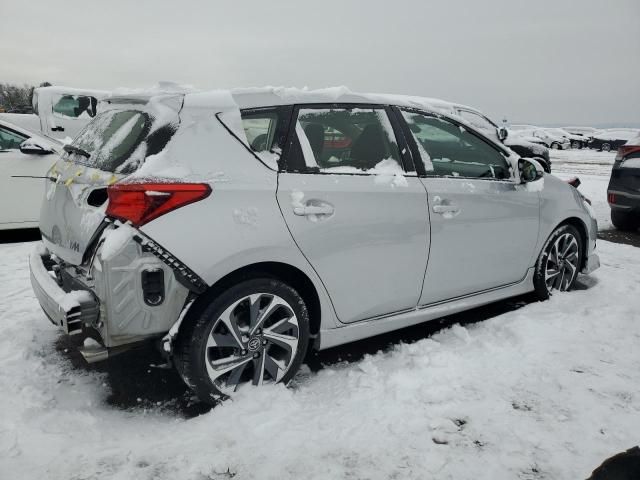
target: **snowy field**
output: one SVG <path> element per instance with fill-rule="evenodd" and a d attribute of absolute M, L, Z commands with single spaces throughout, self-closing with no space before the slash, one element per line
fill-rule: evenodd
<path fill-rule="evenodd" d="M 568 150 L 550 150 L 552 166 L 552 173 L 563 179 L 568 179 L 575 176 L 579 177 L 582 183 L 579 189 L 585 196 L 591 200 L 598 220 L 599 230 L 607 230 L 613 228 L 610 218 L 610 209 L 608 205 L 606 192 L 616 152 L 602 152 L 587 149 L 577 150 L 572 149 Z"/>
<path fill-rule="evenodd" d="M 582 277 L 580 289 L 480 322 L 454 326 L 428 338 L 409 344 L 402 344 L 358 361 L 333 364 L 313 374 L 306 368 L 289 389 L 277 385 L 251 391 L 191 420 L 161 408 L 117 408 L 105 403 L 109 390 L 103 374 L 90 369 L 78 369 L 54 346 L 60 334 L 49 324 L 31 292 L 26 261 L 31 243 L 0 245 L 0 443 L 0 479 L 88 480 L 93 479 L 329 479 L 510 479 L 583 479 L 607 457 L 639 443 L 640 421 L 640 248 L 598 241 L 602 267 L 590 277 Z M 587 151 L 553 152 L 553 170 L 564 179 L 577 173 L 583 181 L 582 191 L 591 198 L 601 223 L 607 219 L 606 188 L 613 155 Z"/>

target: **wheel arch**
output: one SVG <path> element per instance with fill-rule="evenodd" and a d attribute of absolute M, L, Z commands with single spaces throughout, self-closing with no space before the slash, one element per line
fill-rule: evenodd
<path fill-rule="evenodd" d="M 309 313 L 311 340 L 311 345 L 314 345 L 321 328 L 322 310 L 319 293 L 311 279 L 301 270 L 291 265 L 281 262 L 268 261 L 255 263 L 244 266 L 230 272 L 219 279 L 196 298 L 185 319 L 186 323 L 194 320 L 217 295 L 234 285 L 245 280 L 258 277 L 268 277 L 280 280 L 296 290 L 304 300 Z"/>
<path fill-rule="evenodd" d="M 576 228 L 580 234 L 582 242 L 582 246 L 580 270 L 582 270 L 586 264 L 588 253 L 588 243 L 589 239 L 587 227 L 581 219 L 577 217 L 569 217 L 561 222 L 553 229 L 552 233 L 558 228 L 564 225 L 570 225 Z"/>

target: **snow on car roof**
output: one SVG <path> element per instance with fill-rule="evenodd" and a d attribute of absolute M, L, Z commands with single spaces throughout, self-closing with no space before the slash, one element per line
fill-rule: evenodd
<path fill-rule="evenodd" d="M 312 90 L 284 87 L 239 88 L 230 90 L 231 94 L 240 108 L 261 107 L 294 104 L 331 103 L 387 104 L 426 109 L 434 111 L 443 111 L 451 112 L 455 104 L 443 100 L 423 97 L 393 94 L 367 93 L 354 92 L 344 86 Z"/>
<path fill-rule="evenodd" d="M 149 89 L 128 90 L 124 89 L 115 90 L 106 100 L 113 102 L 140 101 L 145 103 L 154 97 L 170 94 L 175 95 L 185 95 L 185 104 L 193 107 L 202 106 L 214 106 L 216 101 L 220 101 L 223 107 L 229 107 L 228 93 L 240 109 L 296 104 L 329 103 L 389 104 L 401 106 L 425 109 L 436 113 L 441 112 L 454 113 L 454 106 L 474 110 L 474 108 L 438 99 L 424 97 L 394 94 L 362 93 L 354 92 L 344 86 L 311 90 L 288 87 L 272 87 L 238 88 L 227 90 L 198 91 L 193 89 L 183 88 L 177 88 L 172 84 L 167 84 L 165 88 L 160 84 Z"/>

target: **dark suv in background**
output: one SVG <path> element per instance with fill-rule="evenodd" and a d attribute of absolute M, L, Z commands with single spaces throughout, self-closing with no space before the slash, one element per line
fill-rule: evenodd
<path fill-rule="evenodd" d="M 607 192 L 608 202 L 610 206 L 612 223 L 618 230 L 637 230 L 640 226 L 640 132 L 636 137 L 619 148 L 612 170 L 610 181 Z"/>

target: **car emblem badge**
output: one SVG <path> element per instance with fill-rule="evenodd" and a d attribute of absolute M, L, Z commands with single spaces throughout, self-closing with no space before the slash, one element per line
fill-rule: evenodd
<path fill-rule="evenodd" d="M 255 351 L 259 349 L 261 344 L 260 340 L 258 337 L 254 337 L 250 339 L 248 343 L 248 347 L 250 351 Z"/>

